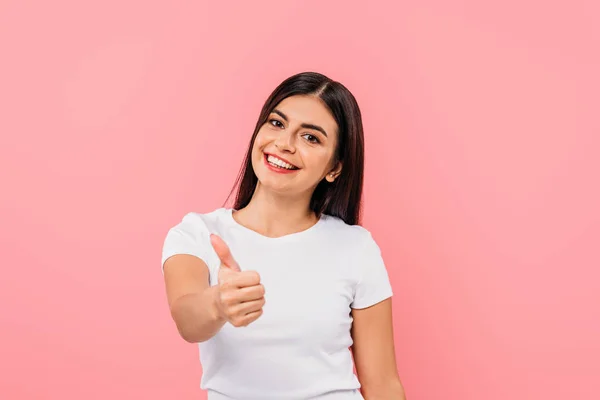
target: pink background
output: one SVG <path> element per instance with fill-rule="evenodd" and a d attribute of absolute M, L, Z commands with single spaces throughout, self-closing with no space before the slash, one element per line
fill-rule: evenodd
<path fill-rule="evenodd" d="M 0 397 L 4 399 L 202 399 L 197 348 L 180 339 L 169 316 L 160 269 L 160 253 L 165 232 L 188 211 L 208 211 L 221 206 L 234 180 L 263 100 L 280 81 L 296 72 L 315 69 L 345 83 L 361 104 L 366 132 L 366 225 L 380 244 L 395 288 L 394 311 L 398 366 L 409 400 L 600 399 L 600 138 L 600 27 L 597 1 L 546 2 L 538 1 L 480 2 L 415 1 L 402 3 L 297 1 L 239 2 L 46 1 L 4 1 L 0 5 L 0 183 L 3 190 L 0 202 L 2 273 L 0 280 Z"/>

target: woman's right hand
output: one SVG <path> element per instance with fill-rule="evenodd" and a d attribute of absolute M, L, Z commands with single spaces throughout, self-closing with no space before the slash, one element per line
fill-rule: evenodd
<path fill-rule="evenodd" d="M 211 234 L 210 238 L 212 246 L 219 257 L 221 262 L 218 274 L 218 282 L 215 302 L 219 318 L 223 319 L 236 327 L 242 327 L 248 325 L 257 319 L 262 315 L 265 300 L 264 296 L 265 292 L 264 287 L 260 282 L 260 277 L 257 271 L 242 271 L 232 255 L 230 250 L 226 244 L 219 236 Z"/>

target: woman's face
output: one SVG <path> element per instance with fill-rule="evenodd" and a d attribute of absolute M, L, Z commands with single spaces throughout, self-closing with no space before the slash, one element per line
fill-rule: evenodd
<path fill-rule="evenodd" d="M 332 165 L 338 138 L 338 127 L 332 115 L 319 98 L 305 95 L 297 95 L 286 98 L 277 105 L 257 134 L 252 151 L 252 165 L 261 185 L 276 192 L 294 194 L 311 193 L 325 176 L 330 182 L 340 174 L 342 164 Z M 333 177 L 328 174 L 333 173 Z"/>

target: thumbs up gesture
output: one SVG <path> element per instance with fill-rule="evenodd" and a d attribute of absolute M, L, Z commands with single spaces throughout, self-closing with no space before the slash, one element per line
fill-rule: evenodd
<path fill-rule="evenodd" d="M 264 293 L 265 294 L 264 286 L 260 282 L 260 277 L 257 271 L 242 271 L 236 261 L 234 260 L 229 248 L 226 244 L 219 236 L 212 234 L 210 238 L 213 247 L 221 262 L 218 274 L 218 283 L 216 300 L 217 308 L 220 317 L 236 327 L 247 326 L 261 316 L 263 311 L 262 308 L 265 303 Z"/>

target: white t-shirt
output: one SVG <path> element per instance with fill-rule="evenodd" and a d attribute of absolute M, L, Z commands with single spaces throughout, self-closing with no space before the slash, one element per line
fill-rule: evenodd
<path fill-rule="evenodd" d="M 360 384 L 353 370 L 353 362 L 349 348 L 353 342 L 350 333 L 352 321 L 351 308 L 366 308 L 392 296 L 392 290 L 380 250 L 369 231 L 358 225 L 348 225 L 341 219 L 326 214 L 314 225 L 306 230 L 276 238 L 269 238 L 241 225 L 234 219 L 230 208 L 221 208 L 205 214 L 191 212 L 184 216 L 182 221 L 168 231 L 162 253 L 162 264 L 174 254 L 189 254 L 201 258 L 209 268 L 211 285 L 217 285 L 220 262 L 210 243 L 209 235 L 214 232 L 225 241 L 241 269 L 258 271 L 265 289 L 266 303 L 263 308 L 263 315 L 246 327 L 235 327 L 227 322 L 213 338 L 199 344 L 199 354 L 203 372 L 200 387 L 208 391 L 208 400 L 284 400 L 301 399 L 358 400 L 363 398 L 359 391 Z"/>

